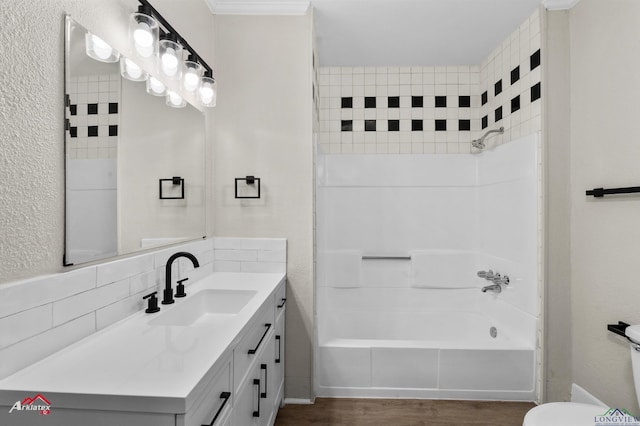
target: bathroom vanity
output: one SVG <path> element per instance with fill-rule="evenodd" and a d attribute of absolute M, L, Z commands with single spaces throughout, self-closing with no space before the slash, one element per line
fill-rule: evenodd
<path fill-rule="evenodd" d="M 140 426 L 273 425 L 278 409 L 283 401 L 284 383 L 284 316 L 286 304 L 285 273 L 214 273 L 186 287 L 187 296 L 170 305 L 161 305 L 161 312 L 150 314 L 141 311 L 74 344 L 0 381 L 0 425 L 80 425 L 89 424 L 93 426 L 125 424 Z M 49 405 L 49 414 L 40 414 L 37 410 L 15 409 L 17 401 L 23 406 Z"/>

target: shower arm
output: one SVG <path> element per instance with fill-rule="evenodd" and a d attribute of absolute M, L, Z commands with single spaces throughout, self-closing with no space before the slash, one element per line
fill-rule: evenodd
<path fill-rule="evenodd" d="M 500 134 L 504 133 L 504 127 L 500 127 L 499 129 L 493 129 L 488 131 L 478 139 L 475 140 L 478 142 L 484 142 L 485 138 L 489 135 L 493 133 L 500 133 Z"/>

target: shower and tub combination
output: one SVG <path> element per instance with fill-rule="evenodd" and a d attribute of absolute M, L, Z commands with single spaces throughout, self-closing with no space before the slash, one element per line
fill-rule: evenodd
<path fill-rule="evenodd" d="M 316 196 L 317 294 L 316 391 L 317 396 L 537 400 L 537 375 L 539 206 L 538 201 L 538 133 L 476 154 L 430 155 L 318 155 Z M 483 137 L 477 148 L 484 149 Z"/>

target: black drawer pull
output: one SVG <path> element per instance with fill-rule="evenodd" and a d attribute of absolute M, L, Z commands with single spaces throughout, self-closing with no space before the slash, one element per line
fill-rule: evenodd
<path fill-rule="evenodd" d="M 263 370 L 264 370 L 264 378 L 265 376 L 264 384 L 265 382 L 264 391 L 266 392 L 262 392 L 260 395 L 261 398 L 267 398 L 267 393 L 268 381 L 267 374 L 268 376 L 267 369 L 267 364 L 261 364 L 260 369 Z"/>
<path fill-rule="evenodd" d="M 275 338 L 277 340 L 278 344 L 278 355 L 276 359 L 275 358 L 275 363 L 280 363 L 281 361 L 281 337 L 280 335 L 276 335 Z"/>
<path fill-rule="evenodd" d="M 271 326 L 271 324 L 265 324 L 266 329 L 263 335 L 258 343 L 254 349 L 250 349 L 248 350 L 248 354 L 255 354 L 257 351 L 268 332 Z"/>
<path fill-rule="evenodd" d="M 287 298 L 282 298 L 282 303 L 278 305 L 277 306 L 278 309 L 280 309 L 284 307 L 286 303 Z"/>
<path fill-rule="evenodd" d="M 254 411 L 253 413 L 253 417 L 260 417 L 260 399 L 261 391 L 260 380 L 258 379 L 254 379 L 253 382 L 254 387 L 256 384 L 258 387 L 258 396 L 257 400 L 258 402 L 258 406 L 257 411 Z"/>
<path fill-rule="evenodd" d="M 224 400 L 213 418 L 213 419 L 209 425 L 201 425 L 204 426 L 213 426 L 222 411 L 223 410 L 231 395 L 231 393 L 229 392 L 222 392 L 219 398 L 224 399 Z"/>

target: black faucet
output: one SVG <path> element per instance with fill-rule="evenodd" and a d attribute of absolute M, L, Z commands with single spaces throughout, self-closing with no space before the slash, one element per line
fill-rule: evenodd
<path fill-rule="evenodd" d="M 174 254 L 167 260 L 165 274 L 166 272 L 165 291 L 164 289 L 162 304 L 171 304 L 175 302 L 173 295 L 171 276 L 172 263 L 179 257 L 185 257 L 191 260 L 195 268 L 197 268 L 200 266 L 198 261 L 196 257 L 190 253 L 186 252 L 178 252 Z"/>

